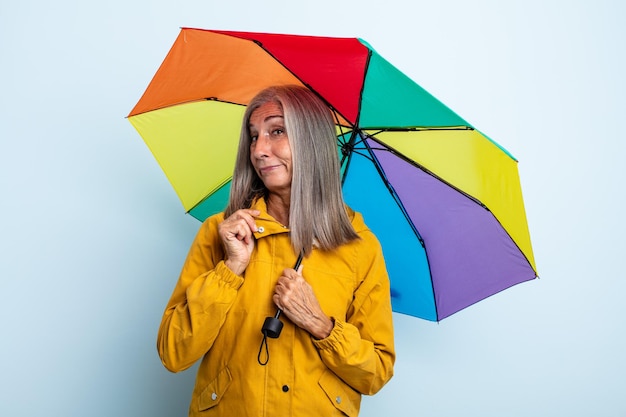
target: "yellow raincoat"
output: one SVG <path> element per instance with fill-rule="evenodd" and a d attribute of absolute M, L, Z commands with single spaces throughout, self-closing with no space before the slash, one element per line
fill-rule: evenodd
<path fill-rule="evenodd" d="M 264 200 L 260 198 L 252 207 L 262 212 L 256 221 L 259 230 L 250 262 L 242 277 L 235 274 L 223 263 L 224 253 L 217 230 L 224 214 L 213 215 L 203 223 L 191 247 L 178 282 L 167 306 L 159 329 L 157 347 L 164 366 L 174 372 L 184 370 L 201 358 L 189 411 L 189 416 L 274 416 L 289 417 L 358 415 L 362 394 L 375 394 L 392 376 L 395 357 L 389 282 L 379 242 L 364 223 L 361 215 L 350 211 L 352 224 L 361 239 L 344 245 L 333 251 L 313 250 L 312 254 L 303 260 L 303 276 L 312 287 L 324 312 L 334 319 L 335 326 L 328 338 L 317 340 L 283 316 L 284 327 L 278 339 L 267 338 L 270 357 L 266 366 L 260 365 L 257 358 L 263 336 L 261 330 L 265 318 L 275 314 L 277 308 L 272 301 L 275 283 L 284 269 L 293 267 L 297 257 L 290 245 L 288 230 L 268 215 Z"/>

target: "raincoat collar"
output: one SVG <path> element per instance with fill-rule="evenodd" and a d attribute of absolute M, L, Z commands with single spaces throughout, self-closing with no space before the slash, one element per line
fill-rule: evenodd
<path fill-rule="evenodd" d="M 257 198 L 252 204 L 250 208 L 261 211 L 260 215 L 256 219 L 256 223 L 259 231 L 253 233 L 256 239 L 275 234 L 291 232 L 290 231 L 289 227 L 281 224 L 267 212 L 267 206 L 264 198 Z M 350 207 L 346 206 L 347 213 L 352 225 L 357 233 L 361 232 L 367 228 L 360 213 L 354 212 Z"/>
<path fill-rule="evenodd" d="M 255 238 L 257 239 L 275 234 L 283 233 L 287 233 L 291 230 L 287 226 L 280 224 L 275 218 L 268 214 L 267 210 L 267 206 L 264 198 L 257 198 L 252 204 L 250 208 L 255 209 L 260 211 L 260 215 L 256 219 L 256 224 L 258 229 L 254 234 Z"/>

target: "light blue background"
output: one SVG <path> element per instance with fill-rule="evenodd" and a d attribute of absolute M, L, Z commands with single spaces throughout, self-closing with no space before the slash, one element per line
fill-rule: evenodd
<path fill-rule="evenodd" d="M 125 1 L 91 2 L 64 0 L 53 2 L 25 0 L 0 4 L 0 318 L 0 416 L 185 416 L 195 372 L 170 374 L 160 365 L 155 348 L 156 328 L 198 224 L 183 209 L 147 148 L 125 117 L 138 100 L 182 26 L 235 30 L 363 37 L 387 59 L 518 158 L 529 223 L 541 279 L 521 284 L 436 324 L 395 314 L 398 359 L 395 378 L 376 396 L 364 399 L 361 416 L 625 416 L 626 312 L 623 301 L 626 285 L 622 264 L 625 256 L 624 189 L 625 40 L 625 7 L 619 1 L 330 1 Z"/>

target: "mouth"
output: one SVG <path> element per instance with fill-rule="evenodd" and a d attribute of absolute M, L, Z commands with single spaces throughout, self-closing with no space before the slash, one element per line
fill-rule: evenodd
<path fill-rule="evenodd" d="M 281 166 L 279 165 L 271 165 L 269 166 L 259 167 L 259 173 L 262 175 L 264 175 L 273 171 L 279 168 Z"/>

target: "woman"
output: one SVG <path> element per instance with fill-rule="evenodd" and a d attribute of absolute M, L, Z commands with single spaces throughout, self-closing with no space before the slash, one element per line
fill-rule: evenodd
<path fill-rule="evenodd" d="M 361 394 L 375 394 L 392 377 L 395 358 L 389 282 L 379 242 L 365 225 L 361 216 L 344 205 L 342 194 L 334 124 L 329 110 L 314 94 L 302 87 L 285 86 L 266 89 L 253 99 L 245 112 L 229 202 L 225 212 L 208 218 L 202 225 L 192 245 L 175 289 L 164 313 L 158 336 L 158 352 L 165 367 L 174 372 L 184 370 L 201 358 L 189 412 L 189 416 L 307 416 L 358 415 Z M 265 339 L 261 329 L 265 317 L 274 315 L 277 308 L 282 309 L 284 327 L 278 339 Z M 291 268 L 301 252 L 304 257 L 298 270 Z M 261 360 L 263 343 L 267 343 L 267 358 Z"/>

